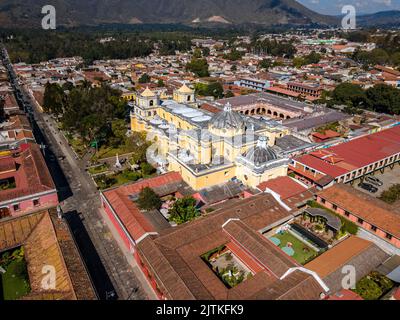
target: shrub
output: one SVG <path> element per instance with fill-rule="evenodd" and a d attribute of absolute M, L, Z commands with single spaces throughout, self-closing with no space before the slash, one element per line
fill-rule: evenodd
<path fill-rule="evenodd" d="M 123 171 L 122 176 L 126 179 L 131 181 L 135 181 L 141 178 L 141 174 L 137 172 L 134 172 L 128 169 Z"/>
<path fill-rule="evenodd" d="M 400 200 L 400 184 L 394 184 L 387 190 L 386 190 L 381 194 L 380 199 L 385 202 L 391 204 L 395 203 L 396 201 Z"/>
<path fill-rule="evenodd" d="M 383 292 L 377 283 L 376 283 L 372 280 L 366 277 L 362 279 L 356 284 L 356 287 L 355 292 L 360 295 L 363 299 L 368 300 L 377 300 L 378 298 L 382 296 Z"/>
<path fill-rule="evenodd" d="M 199 212 L 197 208 L 195 207 L 196 203 L 195 199 L 191 197 L 184 197 L 186 198 L 179 199 L 175 202 L 173 206 L 170 210 L 169 212 L 171 216 L 170 219 L 178 224 L 184 223 L 192 220 L 198 216 Z"/>
<path fill-rule="evenodd" d="M 358 226 L 354 223 L 348 220 L 344 217 L 329 209 L 320 204 L 313 200 L 307 201 L 307 205 L 313 208 L 318 208 L 323 209 L 336 216 L 340 219 L 342 224 L 341 231 L 342 233 L 346 232 L 353 235 L 357 234 L 358 230 Z"/>
<path fill-rule="evenodd" d="M 377 300 L 386 293 L 393 288 L 394 284 L 390 279 L 383 275 L 378 272 L 374 271 L 360 280 L 356 285 L 356 289 L 354 291 L 361 296 L 364 300 Z"/>
<path fill-rule="evenodd" d="M 144 175 L 142 176 L 147 176 L 153 174 L 156 170 L 153 166 L 146 162 L 144 162 L 140 164 L 142 174 Z"/>

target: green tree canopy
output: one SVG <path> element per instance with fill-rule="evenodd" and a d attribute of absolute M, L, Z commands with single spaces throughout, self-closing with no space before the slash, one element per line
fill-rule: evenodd
<path fill-rule="evenodd" d="M 151 81 L 151 77 L 147 74 L 146 73 L 144 74 L 140 77 L 138 81 L 140 82 L 138 83 L 149 83 Z"/>
<path fill-rule="evenodd" d="M 139 196 L 137 203 L 140 209 L 145 210 L 150 210 L 157 209 L 157 210 L 161 208 L 161 204 L 162 204 L 160 197 L 154 192 L 154 190 L 149 187 L 145 187 L 140 191 Z"/>
<path fill-rule="evenodd" d="M 186 69 L 189 71 L 193 72 L 196 76 L 201 77 L 207 77 L 209 76 L 208 63 L 206 59 L 198 59 L 194 58 L 186 65 Z"/>
<path fill-rule="evenodd" d="M 224 92 L 222 84 L 219 82 L 213 82 L 209 84 L 207 84 L 199 83 L 195 85 L 195 89 L 197 94 L 203 96 L 212 96 L 215 98 L 222 98 L 223 96 L 223 92 Z"/>
<path fill-rule="evenodd" d="M 194 198 L 190 197 L 183 197 L 185 198 L 177 199 L 173 206 L 169 211 L 170 216 L 171 215 L 170 219 L 178 224 L 184 223 L 192 220 L 198 216 L 199 216 L 199 212 L 197 208 L 195 207 L 196 205 L 196 201 Z"/>
<path fill-rule="evenodd" d="M 260 60 L 259 67 L 265 70 L 266 71 L 267 71 L 272 67 L 272 63 L 270 59 L 263 59 L 261 62 Z"/>
<path fill-rule="evenodd" d="M 378 112 L 384 113 L 395 114 L 400 114 L 400 90 L 391 86 L 384 84 L 379 84 L 367 89 L 366 93 L 368 108 Z"/>
<path fill-rule="evenodd" d="M 45 85 L 45 89 L 43 103 L 43 108 L 45 112 L 53 113 L 54 115 L 58 116 L 62 114 L 64 110 L 65 96 L 63 89 L 61 86 L 55 83 L 48 83 Z"/>
<path fill-rule="evenodd" d="M 331 99 L 328 104 L 333 105 L 345 105 L 351 107 L 358 107 L 364 103 L 366 98 L 364 90 L 358 85 L 350 83 L 340 83 L 334 90 L 331 94 Z"/>

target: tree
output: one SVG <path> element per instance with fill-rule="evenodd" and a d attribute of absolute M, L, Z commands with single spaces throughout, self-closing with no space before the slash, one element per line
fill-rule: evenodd
<path fill-rule="evenodd" d="M 379 84 L 366 90 L 366 94 L 368 107 L 373 110 L 377 112 L 393 114 L 400 114 L 400 90 L 391 86 L 384 84 Z"/>
<path fill-rule="evenodd" d="M 354 52 L 353 57 L 354 60 L 366 65 L 386 64 L 389 60 L 389 56 L 385 49 L 378 48 L 369 52 L 367 51 L 358 50 Z"/>
<path fill-rule="evenodd" d="M 307 64 L 317 64 L 321 60 L 321 56 L 320 54 L 315 52 L 316 51 L 313 51 L 305 57 Z"/>
<path fill-rule="evenodd" d="M 390 59 L 392 64 L 397 67 L 400 66 L 400 52 L 395 52 L 395 53 L 391 55 Z"/>
<path fill-rule="evenodd" d="M 157 209 L 157 210 L 161 208 L 162 202 L 160 198 L 154 191 L 154 190 L 149 187 L 145 187 L 140 191 L 139 196 L 137 203 L 140 209 L 145 210 L 152 210 Z"/>
<path fill-rule="evenodd" d="M 225 94 L 225 98 L 229 98 L 234 97 L 234 95 L 232 91 L 228 90 Z"/>
<path fill-rule="evenodd" d="M 45 89 L 43 101 L 43 108 L 45 112 L 53 113 L 56 117 L 62 114 L 64 110 L 64 106 L 65 96 L 62 87 L 55 83 L 48 83 L 45 85 Z"/>
<path fill-rule="evenodd" d="M 142 162 L 140 165 L 143 176 L 148 176 L 152 174 L 156 171 L 154 167 L 150 164 L 147 162 Z"/>
<path fill-rule="evenodd" d="M 195 48 L 197 49 L 194 49 L 193 56 L 193 58 L 199 59 L 202 58 L 202 52 L 199 48 Z"/>
<path fill-rule="evenodd" d="M 139 79 L 139 83 L 149 83 L 151 81 L 151 77 L 147 74 L 146 73 L 142 75 Z"/>
<path fill-rule="evenodd" d="M 225 60 L 226 59 L 232 61 L 236 61 L 241 59 L 244 55 L 244 53 L 235 49 L 232 49 L 231 51 L 223 56 Z"/>
<path fill-rule="evenodd" d="M 196 76 L 201 77 L 208 77 L 209 75 L 208 64 L 206 59 L 198 59 L 194 58 L 186 65 L 186 69 L 189 71 L 193 72 Z"/>
<path fill-rule="evenodd" d="M 184 223 L 192 220 L 198 216 L 199 216 L 199 212 L 197 208 L 196 207 L 196 201 L 194 198 L 190 197 L 183 197 L 185 198 L 177 199 L 173 206 L 169 211 L 170 217 L 171 220 L 176 222 L 178 224 Z"/>
<path fill-rule="evenodd" d="M 212 96 L 216 98 L 222 98 L 224 90 L 222 84 L 219 82 L 213 82 L 209 84 L 205 84 L 199 83 L 195 85 L 195 89 L 197 94 L 204 96 Z"/>
<path fill-rule="evenodd" d="M 270 59 L 264 59 L 259 63 L 259 67 L 265 70 L 266 71 L 268 71 L 270 67 L 271 69 L 272 63 Z"/>
<path fill-rule="evenodd" d="M 117 119 L 112 121 L 111 125 L 112 133 L 112 137 L 110 137 L 109 141 L 112 146 L 116 148 L 120 147 L 120 146 L 125 144 L 125 142 L 127 139 L 126 135 L 127 129 L 126 125 L 125 120 L 121 119 Z"/>
<path fill-rule="evenodd" d="M 161 79 L 159 79 L 157 83 L 157 86 L 160 87 L 164 87 L 165 85 L 163 80 Z"/>
<path fill-rule="evenodd" d="M 357 107 L 362 106 L 365 102 L 366 98 L 364 90 L 358 85 L 350 83 L 340 83 L 334 90 L 331 94 L 331 100 L 328 101 L 328 105 L 332 106 L 335 105 L 345 105 L 349 107 Z"/>
<path fill-rule="evenodd" d="M 394 184 L 387 190 L 386 190 L 381 194 L 380 199 L 390 204 L 394 204 L 395 202 L 400 200 L 400 184 Z"/>
<path fill-rule="evenodd" d="M 293 67 L 297 68 L 301 68 L 302 66 L 307 64 L 304 58 L 300 57 L 295 57 L 292 61 L 292 63 Z"/>
<path fill-rule="evenodd" d="M 210 49 L 208 47 L 204 47 L 203 49 L 202 47 L 202 54 L 205 58 L 206 57 L 210 55 Z"/>

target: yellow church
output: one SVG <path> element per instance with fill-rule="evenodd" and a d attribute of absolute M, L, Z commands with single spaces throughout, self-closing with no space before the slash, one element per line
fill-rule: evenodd
<path fill-rule="evenodd" d="M 275 140 L 289 134 L 288 130 L 281 126 L 271 125 L 258 119 L 242 115 L 232 110 L 231 106 L 227 104 L 222 111 L 216 114 L 197 108 L 195 92 L 186 85 L 173 92 L 173 99 L 163 100 L 148 88 L 136 96 L 135 102 L 131 103 L 131 131 L 146 132 L 148 139 L 155 142 L 148 152 L 152 160 L 167 171 L 175 171 L 180 173 L 185 181 L 195 190 L 201 189 L 233 180 L 239 180 L 246 186 L 255 187 L 262 182 L 287 174 L 289 159 L 284 157 L 280 157 L 274 149 Z"/>

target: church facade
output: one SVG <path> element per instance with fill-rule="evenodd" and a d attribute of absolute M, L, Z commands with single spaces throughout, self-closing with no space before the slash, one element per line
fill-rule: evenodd
<path fill-rule="evenodd" d="M 195 92 L 184 84 L 180 89 L 174 91 L 172 100 L 161 100 L 159 96 L 148 89 L 137 95 L 135 102 L 131 104 L 131 131 L 146 132 L 148 140 L 155 141 L 148 153 L 149 160 L 168 171 L 174 171 L 179 172 L 184 180 L 195 190 L 201 189 L 226 182 L 230 180 L 239 180 L 246 186 L 255 187 L 262 182 L 287 174 L 289 159 L 280 155 L 274 150 L 275 140 L 289 134 L 288 129 L 275 123 L 273 124 L 234 112 L 228 103 L 221 112 L 215 114 L 197 108 Z"/>

